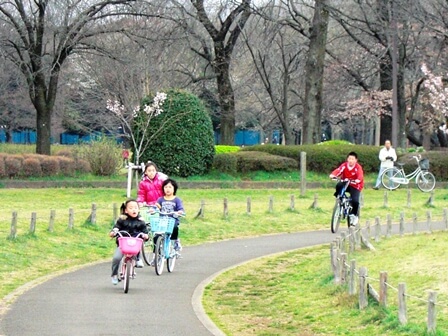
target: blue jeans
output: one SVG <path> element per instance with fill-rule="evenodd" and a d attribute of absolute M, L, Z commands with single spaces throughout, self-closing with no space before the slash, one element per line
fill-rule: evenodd
<path fill-rule="evenodd" d="M 381 181 L 382 173 L 387 169 L 389 168 L 387 167 L 380 167 L 379 173 L 374 187 L 377 188 L 379 188 L 381 185 Z"/>

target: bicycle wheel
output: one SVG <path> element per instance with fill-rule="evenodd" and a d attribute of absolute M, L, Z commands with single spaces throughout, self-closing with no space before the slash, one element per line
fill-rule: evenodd
<path fill-rule="evenodd" d="M 153 243 L 153 238 L 151 234 L 150 234 L 148 240 L 144 242 L 143 246 L 142 244 L 142 249 L 141 253 L 146 264 L 147 264 L 149 267 L 152 260 L 153 248 L 154 244 Z"/>
<path fill-rule="evenodd" d="M 174 249 L 174 245 L 172 241 L 170 241 L 169 246 L 169 258 L 167 261 L 167 266 L 168 272 L 173 272 L 174 270 L 177 257 L 177 254 L 175 250 Z"/>
<path fill-rule="evenodd" d="M 383 173 L 381 177 L 381 181 L 384 188 L 391 190 L 395 190 L 396 189 L 400 186 L 399 179 L 404 179 L 405 177 L 402 172 L 402 171 L 396 168 L 397 167 L 393 167 L 391 168 L 387 168 Z"/>
<path fill-rule="evenodd" d="M 123 266 L 123 274 L 124 278 L 123 283 L 124 293 L 128 293 L 129 288 L 129 284 L 131 275 L 131 261 L 129 260 L 127 260 L 125 264 Z"/>
<path fill-rule="evenodd" d="M 331 224 L 331 229 L 332 233 L 336 233 L 339 227 L 341 219 L 342 211 L 341 213 L 342 209 L 339 199 L 336 199 L 332 215 Z"/>
<path fill-rule="evenodd" d="M 432 191 L 435 187 L 436 179 L 435 181 L 435 176 L 431 173 L 426 171 L 422 171 L 416 178 L 416 182 L 419 189 L 423 192 L 428 192 Z"/>
<path fill-rule="evenodd" d="M 164 246 L 165 237 L 163 236 L 159 236 L 156 243 L 155 256 L 155 271 L 157 275 L 161 275 L 163 272 L 164 265 L 165 261 Z"/>

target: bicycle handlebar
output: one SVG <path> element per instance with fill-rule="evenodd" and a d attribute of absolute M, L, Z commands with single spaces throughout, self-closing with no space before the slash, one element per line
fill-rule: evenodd
<path fill-rule="evenodd" d="M 116 228 L 115 228 L 111 231 L 115 233 L 115 237 L 119 236 L 120 237 L 132 237 L 129 233 L 129 232 L 123 230 L 119 230 Z M 140 232 L 135 238 L 142 238 L 142 240 L 144 235 L 146 235 L 142 232 Z"/>

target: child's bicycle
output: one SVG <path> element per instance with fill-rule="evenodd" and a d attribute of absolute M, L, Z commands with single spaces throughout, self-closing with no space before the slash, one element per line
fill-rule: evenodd
<path fill-rule="evenodd" d="M 386 189 L 393 190 L 397 189 L 401 184 L 408 184 L 414 177 L 418 188 L 423 192 L 429 192 L 433 190 L 435 186 L 436 182 L 435 176 L 429 171 L 429 159 L 421 159 L 420 155 L 411 157 L 416 160 L 418 165 L 416 169 L 411 173 L 406 175 L 403 168 L 404 163 L 396 163 L 401 168 L 393 167 L 384 170 L 381 177 L 382 184 Z"/>
<path fill-rule="evenodd" d="M 335 203 L 332 214 L 331 223 L 331 229 L 332 233 L 337 233 L 341 220 L 347 219 L 347 224 L 350 228 L 350 219 L 349 215 L 352 208 L 351 197 L 346 194 L 346 191 L 350 183 L 350 180 L 342 180 L 335 178 L 332 180 L 345 182 L 345 183 L 339 194 L 338 194 L 336 198 Z"/>
<path fill-rule="evenodd" d="M 124 293 L 128 293 L 130 279 L 133 279 L 135 276 L 135 270 L 136 256 L 140 251 L 142 247 L 143 243 L 143 239 L 139 237 L 144 233 L 139 233 L 137 237 L 131 237 L 128 232 L 124 231 L 117 231 L 115 232 L 118 237 L 118 241 L 119 247 L 123 255 L 120 265 L 119 269 L 120 269 L 119 279 L 123 281 L 123 285 Z"/>
<path fill-rule="evenodd" d="M 148 266 L 151 266 L 152 257 L 154 249 L 155 244 L 154 243 L 154 234 L 151 228 L 151 218 L 159 218 L 159 213 L 157 207 L 153 206 L 146 206 L 141 208 L 140 215 L 144 220 L 147 226 L 148 230 L 149 239 L 144 241 L 142 248 L 141 254 L 143 257 L 143 259 Z"/>
<path fill-rule="evenodd" d="M 180 256 L 179 252 L 174 248 L 174 244 L 170 238 L 175 224 L 177 213 L 166 213 L 158 212 L 155 214 L 150 216 L 151 230 L 152 234 L 156 237 L 155 250 L 155 256 L 154 260 L 155 264 L 155 271 L 157 275 L 161 275 L 163 272 L 165 261 L 167 262 L 167 269 L 169 273 L 174 271 L 176 261 Z"/>

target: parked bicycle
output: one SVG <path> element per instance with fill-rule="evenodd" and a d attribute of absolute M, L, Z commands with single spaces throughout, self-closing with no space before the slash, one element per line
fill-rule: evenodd
<path fill-rule="evenodd" d="M 173 272 L 175 267 L 176 261 L 180 256 L 179 252 L 175 249 L 174 242 L 170 240 L 178 214 L 174 212 L 170 213 L 157 212 L 158 216 L 155 214 L 150 217 L 151 229 L 152 234 L 155 236 L 155 255 L 154 259 L 155 265 L 155 271 L 157 275 L 161 275 L 163 272 L 165 261 L 167 264 L 167 268 L 168 272 Z"/>
<path fill-rule="evenodd" d="M 345 192 L 350 184 L 350 180 L 342 180 L 345 183 L 339 194 L 336 198 L 335 203 L 332 214 L 331 225 L 331 229 L 332 233 L 337 233 L 341 220 L 347 219 L 347 224 L 350 228 L 350 219 L 349 215 L 352 208 L 351 197 Z M 332 180 L 338 181 L 342 181 L 340 179 L 336 178 Z"/>
<path fill-rule="evenodd" d="M 119 247 L 123 255 L 120 265 L 119 269 L 120 269 L 119 279 L 123 281 L 123 285 L 124 293 L 128 293 L 130 279 L 135 278 L 135 274 L 136 256 L 141 250 L 143 243 L 143 239 L 139 237 L 144 235 L 140 232 L 137 237 L 131 237 L 128 232 L 124 231 L 114 231 L 118 236 L 118 241 Z"/>
<path fill-rule="evenodd" d="M 414 177 L 418 188 L 423 192 L 428 192 L 432 191 L 435 187 L 436 181 L 435 177 L 429 170 L 429 159 L 421 159 L 420 155 L 417 156 L 413 156 L 411 157 L 417 161 L 417 167 L 414 171 L 409 174 L 406 174 L 403 167 L 405 163 L 396 163 L 400 168 L 394 167 L 386 169 L 383 173 L 381 178 L 382 184 L 386 189 L 393 190 L 397 189 L 401 184 L 408 184 Z"/>

